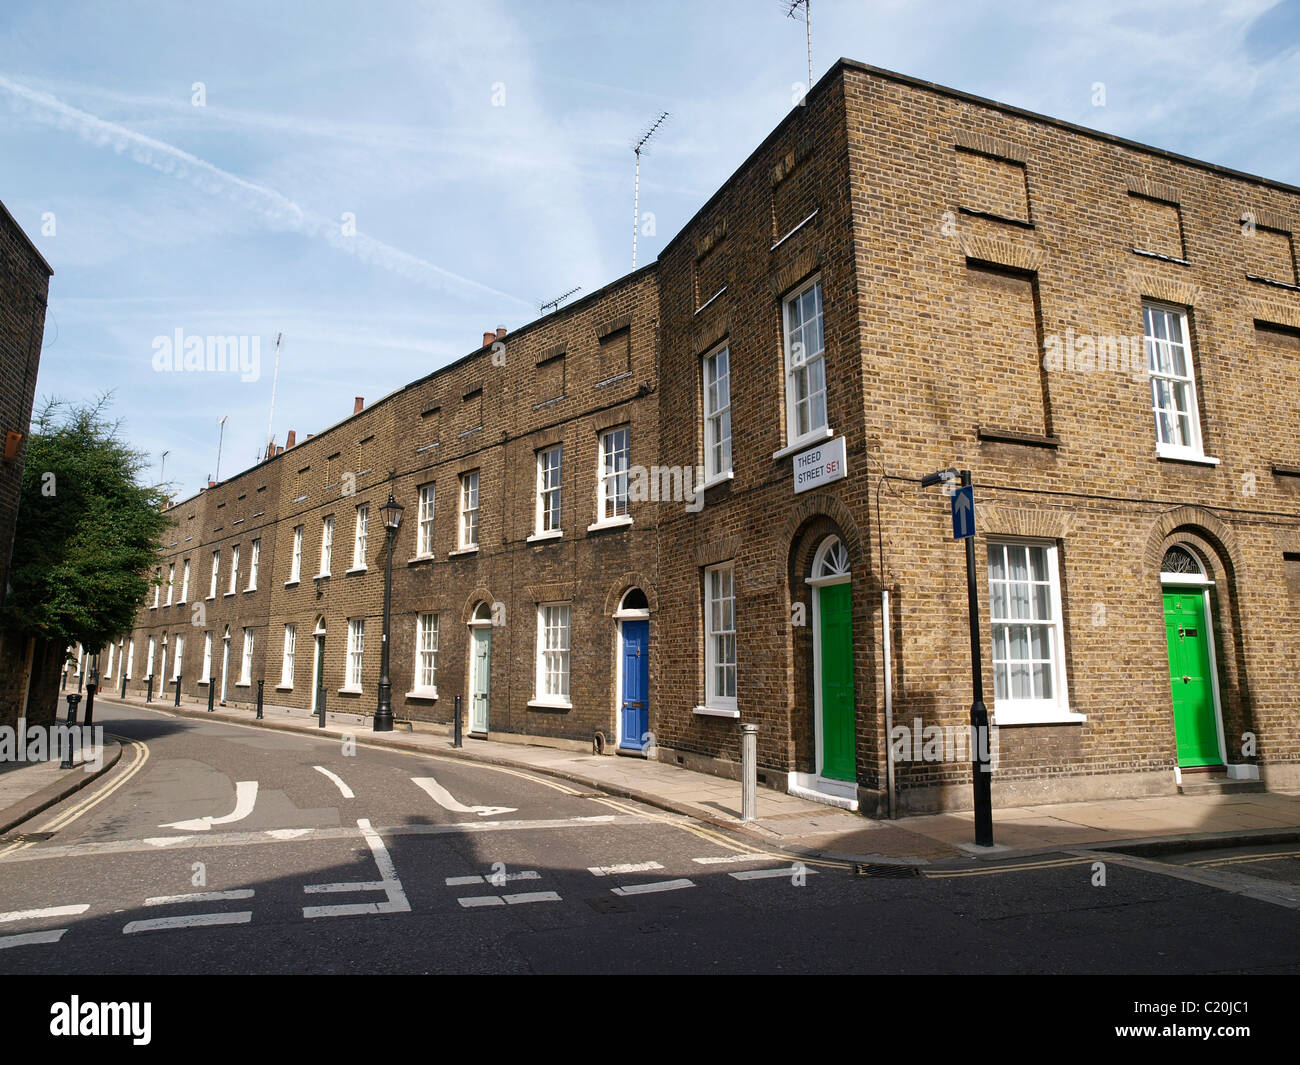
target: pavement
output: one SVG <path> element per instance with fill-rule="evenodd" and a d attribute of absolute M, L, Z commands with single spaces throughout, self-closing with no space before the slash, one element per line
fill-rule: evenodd
<path fill-rule="evenodd" d="M 959 857 L 1002 859 L 1079 847 L 1098 849 L 1194 850 L 1238 844 L 1300 842 L 1300 792 L 1282 792 L 1212 795 L 1179 795 L 1000 808 L 994 811 L 996 848 L 976 848 L 970 810 L 879 821 L 763 787 L 758 788 L 758 818 L 750 822 L 741 821 L 741 783 L 646 758 L 600 755 L 538 745 L 465 737 L 463 748 L 454 748 L 446 726 L 377 734 L 369 731 L 369 716 L 330 712 L 324 729 L 308 710 L 268 705 L 260 721 L 251 709 L 224 707 L 209 713 L 204 702 L 183 698 L 181 706 L 157 700 L 147 708 L 185 717 L 250 724 L 269 729 L 341 737 L 352 733 L 359 743 L 409 752 L 426 752 L 489 765 L 526 769 L 701 821 L 792 855 L 868 863 L 924 865 Z M 0 773 L 0 833 L 96 778 L 80 769 L 60 772 L 47 762 Z M 97 704 L 145 707 L 143 698 L 100 695 Z"/>

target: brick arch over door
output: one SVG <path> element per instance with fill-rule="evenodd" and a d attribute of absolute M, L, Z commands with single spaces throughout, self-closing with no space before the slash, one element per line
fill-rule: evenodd
<path fill-rule="evenodd" d="M 1241 555 L 1235 531 L 1211 511 L 1197 506 L 1183 506 L 1161 514 L 1149 532 L 1143 558 L 1144 571 L 1148 577 L 1157 577 L 1161 571 L 1162 560 L 1175 532 L 1181 529 L 1199 530 L 1201 535 L 1208 539 L 1229 575 L 1235 575 L 1236 560 Z"/>
<path fill-rule="evenodd" d="M 836 497 L 828 494 L 815 493 L 804 498 L 793 509 L 778 540 L 784 551 L 786 559 L 790 559 L 797 537 L 803 534 L 810 521 L 819 517 L 828 518 L 836 525 L 849 552 L 851 564 L 855 572 L 861 572 L 863 576 L 867 575 L 863 537 L 849 508 Z M 809 565 L 812 555 L 808 554 Z"/>
<path fill-rule="evenodd" d="M 466 600 L 462 609 L 462 624 L 467 624 L 472 620 L 476 607 L 483 602 L 489 603 L 489 607 L 497 600 L 485 586 L 477 586 Z"/>
<path fill-rule="evenodd" d="M 618 610 L 623 597 L 632 588 L 637 587 L 645 594 L 651 614 L 658 611 L 657 597 L 652 584 L 644 573 L 629 571 L 618 578 L 611 586 L 604 605 L 605 616 L 610 617 Z"/>

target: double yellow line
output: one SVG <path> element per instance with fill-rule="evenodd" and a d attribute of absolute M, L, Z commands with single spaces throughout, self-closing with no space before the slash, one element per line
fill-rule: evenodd
<path fill-rule="evenodd" d="M 56 832 L 68 826 L 74 821 L 108 798 L 140 772 L 150 755 L 147 745 L 139 741 L 117 736 L 110 736 L 131 748 L 132 762 L 105 787 L 100 788 L 44 824 L 36 831 L 43 832 Z M 33 845 L 35 841 L 23 841 L 19 840 L 0 850 L 0 858 L 17 851 Z"/>
<path fill-rule="evenodd" d="M 996 866 L 978 869 L 943 871 L 922 870 L 922 876 L 931 879 L 950 878 L 989 875 L 1039 869 L 1059 868 L 1106 860 L 1105 856 L 1099 855 L 1095 857 L 1078 857 Z"/>

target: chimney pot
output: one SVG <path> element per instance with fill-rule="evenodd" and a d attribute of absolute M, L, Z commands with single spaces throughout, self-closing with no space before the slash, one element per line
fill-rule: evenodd
<path fill-rule="evenodd" d="M 288 448 L 293 448 L 296 443 L 296 430 L 290 430 L 287 437 L 286 446 Z"/>
<path fill-rule="evenodd" d="M 485 331 L 483 335 L 483 346 L 486 347 L 491 345 L 496 340 L 496 334 L 492 331 Z"/>
<path fill-rule="evenodd" d="M 506 336 L 507 330 L 505 326 L 498 326 L 496 330 L 496 339 L 502 339 Z"/>
<path fill-rule="evenodd" d="M 209 477 L 208 484 L 208 488 L 212 488 L 216 486 L 216 481 L 210 478 Z"/>
<path fill-rule="evenodd" d="M 275 447 L 275 453 L 277 456 L 283 453 L 284 447 L 281 445 Z"/>
<path fill-rule="evenodd" d="M 359 413 L 364 409 L 364 397 L 358 395 L 354 400 L 354 414 Z"/>

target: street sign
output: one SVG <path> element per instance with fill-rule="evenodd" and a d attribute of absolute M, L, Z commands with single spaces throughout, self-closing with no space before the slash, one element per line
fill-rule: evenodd
<path fill-rule="evenodd" d="M 975 511 L 973 499 L 973 486 L 967 485 L 956 489 L 951 496 L 952 506 L 953 538 L 958 540 L 974 537 L 975 533 Z"/>
<path fill-rule="evenodd" d="M 793 465 L 794 489 L 797 494 L 845 477 L 847 472 L 845 439 L 842 435 L 794 456 Z"/>

